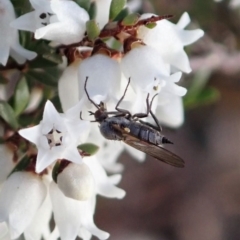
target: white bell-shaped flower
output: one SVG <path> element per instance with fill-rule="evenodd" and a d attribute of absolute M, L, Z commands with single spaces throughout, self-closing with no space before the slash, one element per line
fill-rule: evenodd
<path fill-rule="evenodd" d="M 98 24 L 100 29 L 101 29 L 108 23 L 109 19 L 110 6 L 112 1 L 110 0 L 92 0 L 92 2 L 95 2 L 96 6 L 96 15 L 95 19 L 97 23 Z"/>
<path fill-rule="evenodd" d="M 47 189 L 40 176 L 34 174 L 29 172 L 15 172 L 8 178 L 4 184 L 0 194 L 0 222 L 6 222 L 9 228 L 10 235 L 12 240 L 19 237 L 30 224 L 45 198 L 47 193 Z"/>
<path fill-rule="evenodd" d="M 84 90 L 84 85 L 88 76 L 87 85 L 87 91 L 91 99 L 98 105 L 101 101 L 104 102 L 115 100 L 116 102 L 116 96 L 118 92 L 120 84 L 121 76 L 121 72 L 119 64 L 117 61 L 105 55 L 101 54 L 96 54 L 83 60 L 79 67 L 79 95 L 80 99 L 84 99 L 87 104 L 88 102 L 88 108 L 90 108 L 92 104 L 88 100 Z"/>
<path fill-rule="evenodd" d="M 75 61 L 70 65 L 66 67 L 61 76 L 58 82 L 58 91 L 61 104 L 63 111 L 65 112 L 69 109 L 77 104 L 79 100 L 79 96 L 78 77 L 78 69 L 81 62 L 81 60 L 77 61 Z"/>
<path fill-rule="evenodd" d="M 47 195 L 43 203 L 38 210 L 30 225 L 25 229 L 24 234 L 24 238 L 27 240 L 41 240 L 42 238 L 45 239 L 50 239 L 49 236 L 51 235 L 49 225 L 52 215 L 52 206 L 49 193 Z"/>
<path fill-rule="evenodd" d="M 96 198 L 95 193 L 93 197 L 86 201 L 79 201 L 69 198 L 65 196 L 53 181 L 50 186 L 50 193 L 52 201 L 53 206 L 54 218 L 59 230 L 60 234 L 62 240 L 75 240 L 78 235 L 81 228 L 83 228 L 91 234 L 94 235 L 100 239 L 107 239 L 109 236 L 109 234 L 97 228 L 93 220 L 93 216 L 95 208 Z"/>
<path fill-rule="evenodd" d="M 59 1 L 37 0 L 31 0 L 30 2 L 35 10 L 20 17 L 10 25 L 18 29 L 30 31 L 35 32 L 35 39 L 45 39 L 57 42 L 58 43 L 67 45 L 81 41 L 84 36 L 86 29 L 86 23 L 89 19 L 88 13 L 86 11 L 73 1 Z"/>
<path fill-rule="evenodd" d="M 25 49 L 20 45 L 19 40 L 18 31 L 10 26 L 10 22 L 14 20 L 15 19 L 15 15 L 13 6 L 10 0 L 1 0 L 0 3 L 1 14 L 0 15 L 0 48 L 0 64 L 1 64 L 5 66 L 9 57 L 9 55 L 17 61 L 17 63 L 22 64 L 27 60 L 25 59 L 31 60 L 37 56 L 37 54 L 36 53 Z"/>
<path fill-rule="evenodd" d="M 40 172 L 53 163 L 56 159 L 66 159 L 73 162 L 78 163 L 82 163 L 82 158 L 77 148 L 81 137 L 81 134 L 88 130 L 89 126 L 89 122 L 74 118 L 70 118 L 69 116 L 63 114 L 61 115 L 58 113 L 53 105 L 50 101 L 47 101 L 44 109 L 43 118 L 39 125 L 32 127 L 20 130 L 19 133 L 21 136 L 32 142 L 37 145 L 38 151 L 36 167 L 36 172 Z"/>
<path fill-rule="evenodd" d="M 184 13 L 177 24 L 174 24 L 167 20 L 162 20 L 158 21 L 156 26 L 152 30 L 142 25 L 138 30 L 137 37 L 142 39 L 144 43 L 148 45 L 153 47 L 157 51 L 160 53 L 164 61 L 174 67 L 184 72 L 189 73 L 191 70 L 188 57 L 183 48 L 188 45 L 196 41 L 203 36 L 204 32 L 200 29 L 194 30 L 184 30 L 185 27 L 190 23 L 190 19 L 188 13 Z M 155 14 L 143 14 L 140 19 L 144 19 L 150 17 Z"/>
<path fill-rule="evenodd" d="M 115 186 L 115 185 L 109 178 L 106 173 L 106 172 L 95 156 L 90 156 L 92 157 L 88 157 L 86 160 L 84 159 L 85 164 L 88 166 L 92 173 L 95 180 L 96 188 L 96 193 L 109 198 L 116 198 L 121 199 L 125 196 L 126 192 L 123 190 Z"/>
<path fill-rule="evenodd" d="M 122 70 L 126 78 L 129 78 L 132 85 L 136 93 L 136 96 L 133 107 L 133 112 L 144 113 L 146 110 L 146 101 L 148 93 L 149 95 L 149 103 L 155 95 L 158 94 L 153 103 L 152 110 L 154 113 L 158 104 L 162 105 L 169 100 L 169 97 L 174 96 L 182 96 L 186 94 L 186 89 L 175 84 L 181 77 L 181 73 L 176 73 L 170 76 L 170 66 L 163 61 L 161 55 L 150 46 L 140 46 L 133 49 L 125 55 L 121 62 Z"/>
<path fill-rule="evenodd" d="M 95 184 L 93 176 L 90 169 L 89 168 L 85 163 L 79 164 L 77 164 L 69 163 L 57 177 L 57 182 L 59 189 L 63 192 L 65 196 L 73 199 L 81 201 L 85 201 L 91 198 L 95 192 Z"/>

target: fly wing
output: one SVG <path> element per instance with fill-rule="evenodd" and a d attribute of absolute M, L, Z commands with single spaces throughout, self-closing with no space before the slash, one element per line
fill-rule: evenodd
<path fill-rule="evenodd" d="M 138 140 L 139 139 L 126 138 L 124 142 L 134 148 L 146 153 L 147 154 L 163 162 L 171 165 L 177 167 L 181 168 L 184 167 L 184 161 L 178 156 L 171 152 L 166 149 L 156 145 L 151 144 Z"/>

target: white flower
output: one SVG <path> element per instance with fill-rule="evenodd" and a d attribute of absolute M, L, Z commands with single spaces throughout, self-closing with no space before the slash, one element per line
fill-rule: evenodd
<path fill-rule="evenodd" d="M 44 109 L 43 118 L 39 125 L 32 127 L 20 130 L 19 133 L 21 136 L 32 142 L 37 145 L 38 151 L 36 167 L 36 172 L 40 172 L 53 163 L 56 159 L 66 159 L 73 162 L 78 163 L 82 163 L 82 158 L 77 149 L 82 132 L 85 132 L 88 128 L 88 122 L 82 121 L 79 119 L 72 118 L 74 119 L 67 118 L 67 115 L 60 115 L 50 101 L 47 101 Z"/>
<path fill-rule="evenodd" d="M 126 194 L 125 191 L 113 185 L 117 184 L 121 179 L 118 179 L 119 181 L 113 183 L 109 178 L 106 173 L 104 169 L 95 156 L 91 156 L 84 160 L 85 164 L 89 167 L 92 173 L 95 180 L 96 188 L 96 193 L 109 198 L 115 198 L 122 199 L 125 195 Z M 117 175 L 112 175 L 115 176 Z"/>
<path fill-rule="evenodd" d="M 184 72 L 189 73 L 191 70 L 189 62 L 188 57 L 183 48 L 183 47 L 188 45 L 194 42 L 203 36 L 204 32 L 200 29 L 194 30 L 184 30 L 185 27 L 190 23 L 190 19 L 188 13 L 184 13 L 177 24 L 174 24 L 167 20 L 162 20 L 158 21 L 156 26 L 152 29 L 148 29 L 147 27 L 143 26 L 140 27 L 138 32 L 137 37 L 142 39 L 144 43 L 156 49 L 161 55 L 164 61 L 174 67 Z M 155 14 L 143 14 L 140 19 L 145 19 Z"/>
<path fill-rule="evenodd" d="M 20 17 L 10 25 L 18 29 L 30 31 L 35 32 L 35 39 L 41 39 L 41 38 L 57 42 L 58 43 L 67 45 L 81 41 L 84 36 L 86 29 L 85 25 L 89 18 L 88 13 L 82 8 L 73 1 L 62 1 L 34 0 L 30 0 L 31 3 L 35 11 L 26 14 Z"/>
<path fill-rule="evenodd" d="M 65 112 L 69 109 L 77 104 L 79 100 L 79 95 L 78 76 L 78 70 L 79 66 L 81 63 L 81 61 L 75 61 L 65 69 L 58 82 L 58 91 L 61 104 L 63 111 Z"/>
<path fill-rule="evenodd" d="M 12 239 L 19 237 L 30 224 L 35 215 L 37 211 L 40 207 L 44 200 L 47 194 L 46 187 L 39 176 L 29 172 L 15 172 L 8 178 L 4 184 L 0 194 L 0 222 L 6 222 L 8 226 L 11 238 Z"/>
<path fill-rule="evenodd" d="M 83 60 L 79 67 L 79 93 L 80 99 L 83 98 L 88 105 L 88 109 L 93 104 L 89 102 L 85 93 L 84 85 L 88 76 L 87 85 L 87 91 L 91 99 L 98 105 L 101 101 L 106 103 L 110 100 L 116 100 L 116 96 L 118 92 L 120 84 L 121 76 L 121 72 L 119 64 L 116 60 L 102 54 L 95 54 L 93 56 Z"/>
<path fill-rule="evenodd" d="M 111 2 L 111 0 L 92 0 L 92 2 L 95 2 L 97 11 L 96 12 L 96 18 L 95 18 L 97 23 L 98 23 L 100 29 L 101 29 L 108 23 L 109 19 L 109 14 Z"/>
<path fill-rule="evenodd" d="M 15 19 L 15 15 L 13 6 L 10 0 L 0 0 L 0 37 L 1 35 L 0 42 L 0 63 L 5 66 L 9 57 L 9 55 L 17 61 L 17 63 L 22 64 L 26 61 L 26 59 L 30 60 L 36 57 L 37 55 L 36 53 L 25 49 L 20 45 L 19 40 L 18 31 L 15 29 L 10 27 L 9 23 Z"/>
<path fill-rule="evenodd" d="M 92 234 L 96 236 L 100 239 L 107 239 L 109 236 L 109 234 L 97 228 L 93 220 L 94 208 L 95 210 L 96 197 L 95 195 L 87 201 L 78 201 L 64 196 L 64 194 L 62 193 L 54 182 L 50 186 L 50 193 L 52 201 L 53 206 L 54 218 L 59 230 L 60 234 L 62 240 L 75 240 L 79 233 L 81 234 L 81 228 L 84 228 L 88 232 L 88 236 Z M 85 239 L 90 239 L 89 237 Z"/>
<path fill-rule="evenodd" d="M 32 220 L 30 225 L 26 228 L 24 232 L 24 236 L 26 240 L 40 240 L 43 238 L 47 240 L 51 238 L 48 237 L 51 235 L 49 225 L 52 215 L 52 206 L 49 193 L 47 195 L 43 203 L 40 207 L 36 213 L 34 218 Z M 50 183 L 44 182 L 48 185 Z"/>
<path fill-rule="evenodd" d="M 122 69 L 124 74 L 126 78 L 130 78 L 131 83 L 136 93 L 136 95 L 133 107 L 133 113 L 142 113 L 146 112 L 146 101 L 148 93 L 149 95 L 149 103 L 155 94 L 158 94 L 154 99 L 154 101 L 151 109 L 154 113 L 158 105 L 159 106 L 163 106 L 170 103 L 173 97 L 180 97 L 186 94 L 186 89 L 175 84 L 181 77 L 181 72 L 170 75 L 170 69 L 168 64 L 164 63 L 159 52 L 155 51 L 152 47 L 148 46 L 141 46 L 133 49 L 124 56 L 121 63 Z M 170 126 L 175 125 L 171 123 L 175 121 L 174 119 L 168 119 L 168 121 L 164 121 L 164 123 Z M 177 112 L 179 115 L 178 120 L 183 114 L 183 107 L 181 106 Z M 161 117 L 159 120 L 161 121 Z"/>
<path fill-rule="evenodd" d="M 95 184 L 93 176 L 89 168 L 86 164 L 82 163 L 83 164 L 77 164 L 69 163 L 57 177 L 57 182 L 58 186 L 64 194 L 65 196 L 76 200 L 83 201 L 88 200 L 91 196 L 92 198 L 94 191 L 95 193 Z"/>

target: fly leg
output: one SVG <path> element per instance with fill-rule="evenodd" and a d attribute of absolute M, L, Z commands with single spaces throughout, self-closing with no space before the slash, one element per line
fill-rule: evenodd
<path fill-rule="evenodd" d="M 150 126 L 159 131 L 162 131 L 162 128 L 158 120 L 155 115 L 152 111 L 151 108 L 152 108 L 152 104 L 154 99 L 157 95 L 157 94 L 154 95 L 150 103 L 149 102 L 149 92 L 146 99 L 147 112 L 145 113 L 137 113 L 132 116 L 132 118 L 138 119 L 139 118 L 144 118 L 148 116 L 149 114 L 150 112 L 150 114 L 154 120 L 157 126 L 157 129 L 156 126 L 152 125 L 152 124 L 141 121 L 140 122 L 144 123 Z"/>
<path fill-rule="evenodd" d="M 88 76 L 87 76 L 85 81 L 84 88 L 85 91 L 89 101 L 98 109 L 99 109 L 99 107 L 90 97 L 87 90 L 87 86 Z"/>
<path fill-rule="evenodd" d="M 115 116 L 125 116 L 127 118 L 131 118 L 131 113 L 127 110 L 119 108 L 120 103 L 121 103 L 124 98 L 126 94 L 126 92 L 130 83 L 130 77 L 129 79 L 123 95 L 118 102 L 115 108 L 115 109 L 122 114 L 118 115 Z"/>

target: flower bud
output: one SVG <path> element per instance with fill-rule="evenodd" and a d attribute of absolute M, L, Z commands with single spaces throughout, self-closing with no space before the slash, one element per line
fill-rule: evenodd
<path fill-rule="evenodd" d="M 82 201 L 86 201 L 87 200 L 93 195 L 95 186 L 94 185 L 94 180 L 91 172 L 89 168 L 86 164 L 82 163 L 84 164 L 68 164 L 64 170 L 57 176 L 57 183 L 59 187 L 66 197 L 72 198 L 76 200 Z"/>

